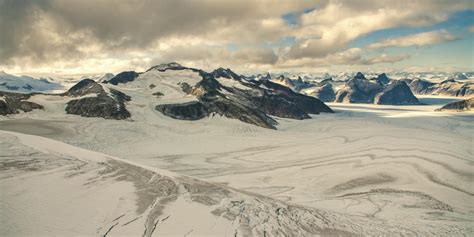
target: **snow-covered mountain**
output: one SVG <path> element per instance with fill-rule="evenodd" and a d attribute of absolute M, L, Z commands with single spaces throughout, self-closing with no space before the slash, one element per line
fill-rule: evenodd
<path fill-rule="evenodd" d="M 219 68 L 210 73 L 194 68 L 185 67 L 175 63 L 156 65 L 145 72 L 138 73 L 131 71 L 122 72 L 111 78 L 100 83 L 91 79 L 83 79 L 65 93 L 47 96 L 61 98 L 54 101 L 58 103 L 62 103 L 66 113 L 79 115 L 87 117 L 100 117 L 110 119 L 129 119 L 144 113 L 142 107 L 134 108 L 138 103 L 144 105 L 153 113 L 160 113 L 171 118 L 183 120 L 197 120 L 216 115 L 235 119 L 262 127 L 275 129 L 278 122 L 271 116 L 296 119 L 309 119 L 311 114 L 318 114 L 322 112 L 332 113 L 331 109 L 318 99 L 297 93 L 286 87 L 267 80 L 243 80 L 241 76 L 228 69 Z M 0 93 L 4 98 L 2 102 L 3 106 L 0 110 L 0 114 L 13 114 L 21 111 L 28 112 L 32 110 L 23 106 L 30 96 L 22 97 L 15 94 Z M 35 103 L 34 108 L 42 109 L 46 105 L 44 101 L 40 103 Z"/>
<path fill-rule="evenodd" d="M 50 79 L 42 78 L 35 78 L 28 76 L 17 76 L 1 71 L 0 74 L 0 91 L 5 91 L 25 93 L 38 92 L 50 93 L 65 88 L 59 83 L 55 82 Z"/>

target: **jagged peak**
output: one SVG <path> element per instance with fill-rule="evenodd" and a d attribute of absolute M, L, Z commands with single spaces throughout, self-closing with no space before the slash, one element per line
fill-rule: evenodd
<path fill-rule="evenodd" d="M 236 79 L 238 80 L 242 77 L 240 76 L 234 72 L 229 68 L 226 69 L 222 67 L 220 67 L 216 69 L 211 73 L 215 78 L 223 77 L 229 79 Z"/>
<path fill-rule="evenodd" d="M 386 84 L 390 82 L 390 80 L 386 74 L 387 73 L 382 73 L 377 76 L 377 80 L 379 83 Z"/>
<path fill-rule="evenodd" d="M 363 73 L 359 72 L 358 71 L 354 78 L 355 79 L 366 79 Z"/>

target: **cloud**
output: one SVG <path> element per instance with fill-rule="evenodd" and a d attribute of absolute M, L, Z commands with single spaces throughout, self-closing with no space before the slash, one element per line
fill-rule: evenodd
<path fill-rule="evenodd" d="M 445 20 L 455 11 L 472 8 L 468 0 L 446 1 L 441 0 L 395 1 L 384 1 L 368 0 L 362 1 L 334 0 L 294 1 L 287 0 L 271 1 L 245 0 L 241 1 L 189 0 L 120 0 L 71 1 L 67 0 L 0 0 L 0 67 L 22 70 L 60 70 L 113 71 L 127 69 L 140 69 L 157 60 L 183 61 L 195 65 L 224 65 L 237 64 L 244 68 L 263 68 L 301 61 L 316 64 L 328 59 L 336 63 L 357 59 L 348 52 L 348 45 L 355 39 L 373 31 L 395 27 L 414 27 L 430 25 Z M 296 11 L 297 25 L 290 25 L 281 17 Z M 283 38 L 295 38 L 295 44 L 280 46 L 276 43 Z M 225 47 L 230 44 L 237 44 L 239 49 L 232 52 Z M 274 45 L 272 49 L 263 48 L 263 45 Z M 384 62 L 376 59 L 364 63 Z M 386 60 L 394 56 L 385 55 Z M 315 10 L 304 11 L 310 8 Z"/>
<path fill-rule="evenodd" d="M 388 63 L 393 63 L 401 61 L 409 58 L 410 56 L 405 54 L 401 55 L 395 55 L 381 54 L 369 57 L 364 55 L 364 50 L 360 48 L 350 48 L 340 52 L 329 54 L 324 57 L 316 58 L 312 58 L 290 59 L 286 61 L 282 64 L 276 65 L 284 68 L 287 67 L 328 67 L 336 65 L 370 65 Z"/>
<path fill-rule="evenodd" d="M 448 19 L 450 13 L 461 9 L 470 8 L 469 1 L 448 2 L 446 1 L 430 1 L 426 0 L 414 1 L 370 1 L 330 1 L 322 7 L 301 16 L 300 25 L 302 26 L 296 30 L 295 35 L 299 40 L 287 52 L 286 57 L 291 58 L 317 58 L 346 49 L 349 43 L 357 38 L 374 31 L 398 27 L 417 27 L 431 25 Z"/>
<path fill-rule="evenodd" d="M 0 29 L 1 35 L 0 60 L 4 62 L 13 58 L 23 56 L 29 56 L 32 60 L 41 61 L 52 58 L 49 54 L 58 56 L 69 50 L 77 51 L 69 53 L 77 53 L 82 52 L 80 47 L 95 41 L 103 50 L 146 49 L 163 38 L 192 36 L 223 43 L 236 39 L 243 41 L 258 41 L 272 39 L 277 39 L 287 26 L 279 16 L 287 11 L 297 10 L 311 4 L 297 1 L 286 1 L 279 4 L 265 4 L 259 1 L 242 1 L 222 2 L 210 0 L 194 1 L 179 0 L 169 1 L 128 0 L 118 1 L 107 0 L 85 1 L 53 0 L 0 0 Z"/>
<path fill-rule="evenodd" d="M 382 54 L 362 60 L 360 64 L 366 65 L 370 65 L 384 63 L 393 63 L 397 62 L 410 58 L 410 56 L 406 54 L 398 55 L 393 55 Z"/>
<path fill-rule="evenodd" d="M 373 49 L 389 47 L 400 47 L 419 46 L 423 46 L 436 44 L 458 40 L 459 38 L 451 34 L 445 30 L 434 31 L 426 32 L 405 36 L 387 39 L 380 42 L 374 43 L 369 45 L 368 48 Z"/>
<path fill-rule="evenodd" d="M 188 66 L 212 70 L 217 67 L 229 67 L 234 69 L 253 68 L 263 65 L 272 65 L 276 63 L 278 59 L 278 57 L 272 49 L 268 48 L 243 48 L 233 51 L 230 50 L 225 47 L 210 45 L 204 46 L 199 44 L 192 46 L 188 46 L 184 48 L 176 47 L 170 47 L 156 52 L 157 56 L 151 61 L 149 66 L 172 61 L 176 61 Z"/>

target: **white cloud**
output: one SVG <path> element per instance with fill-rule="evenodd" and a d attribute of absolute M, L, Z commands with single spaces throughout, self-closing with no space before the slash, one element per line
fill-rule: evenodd
<path fill-rule="evenodd" d="M 425 26 L 446 20 L 451 12 L 468 7 L 469 2 L 459 2 L 455 3 L 444 1 L 422 1 L 330 1 L 322 8 L 303 15 L 301 21 L 301 26 L 295 33 L 299 40 L 287 53 L 287 58 L 316 58 L 324 56 L 330 53 L 338 52 L 347 48 L 348 43 L 359 37 L 374 31 L 396 27 L 406 27 Z"/>
<path fill-rule="evenodd" d="M 250 0 L 221 2 L 213 0 L 191 1 L 182 0 L 168 1 L 128 0 L 118 1 L 108 0 L 86 1 L 52 0 L 30 1 L 0 0 L 0 67 L 42 71 L 51 70 L 94 71 L 98 72 L 145 68 L 150 63 L 160 60 L 178 61 L 190 65 L 202 65 L 213 68 L 225 65 L 234 68 L 256 68 L 287 67 L 292 65 L 367 64 L 386 63 L 404 59 L 400 56 L 383 54 L 369 58 L 361 56 L 360 49 L 348 49 L 349 42 L 373 31 L 395 27 L 409 27 L 430 25 L 447 19 L 450 14 L 456 11 L 473 8 L 469 0 L 445 1 L 441 0 L 393 1 L 367 0 L 361 1 L 335 0 L 293 1 L 266 1 Z M 300 12 L 313 6 L 314 11 L 301 15 L 298 26 L 289 26 L 280 16 L 292 12 Z M 287 48 L 261 48 L 263 44 L 275 42 L 284 37 L 296 37 L 296 43 Z M 229 51 L 226 46 L 232 43 L 242 48 L 236 51 Z"/>
<path fill-rule="evenodd" d="M 369 57 L 367 56 L 363 56 L 363 49 L 359 48 L 351 48 L 340 52 L 329 54 L 323 57 L 317 58 L 311 58 L 289 59 L 276 66 L 283 67 L 328 67 L 336 65 L 369 65 L 387 63 L 393 63 L 401 61 L 409 58 L 410 56 L 405 54 L 401 55 L 393 55 L 381 54 Z"/>
<path fill-rule="evenodd" d="M 453 41 L 459 39 L 447 31 L 445 30 L 440 30 L 436 31 L 426 32 L 416 34 L 399 37 L 386 39 L 380 42 L 374 43 L 369 45 L 368 48 L 375 49 L 379 48 L 392 47 L 400 47 L 419 46 L 423 46 L 436 44 Z"/>

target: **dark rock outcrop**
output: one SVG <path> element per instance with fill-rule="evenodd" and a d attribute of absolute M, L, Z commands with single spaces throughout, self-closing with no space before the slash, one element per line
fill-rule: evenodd
<path fill-rule="evenodd" d="M 201 102 L 197 101 L 192 101 L 194 102 L 189 102 L 181 104 L 170 104 L 156 105 L 155 109 L 168 116 L 176 119 L 187 120 L 198 120 L 203 118 L 209 115 L 208 109 Z"/>
<path fill-rule="evenodd" d="M 278 76 L 276 79 L 273 80 L 276 81 L 280 84 L 290 88 L 294 88 L 296 83 L 292 80 L 288 78 L 287 78 L 283 75 Z"/>
<path fill-rule="evenodd" d="M 102 86 L 91 79 L 84 79 L 82 80 L 72 87 L 66 92 L 61 95 L 65 96 L 76 97 L 80 96 L 84 96 L 84 95 L 96 93 L 96 94 L 105 92 Z"/>
<path fill-rule="evenodd" d="M 376 81 L 382 85 L 385 85 L 389 83 L 390 81 L 390 80 L 385 73 L 381 73 L 383 74 L 379 74 L 377 77 Z"/>
<path fill-rule="evenodd" d="M 354 79 L 366 79 L 366 77 L 364 76 L 365 75 L 360 72 L 356 72 L 358 73 L 354 76 Z"/>
<path fill-rule="evenodd" d="M 20 110 L 24 112 L 29 112 L 35 109 L 43 109 L 43 106 L 34 102 L 26 101 L 30 98 L 31 94 L 25 94 L 8 92 L 4 92 L 0 91 L 0 115 L 17 114 Z"/>
<path fill-rule="evenodd" d="M 374 104 L 397 105 L 415 105 L 422 104 L 418 100 L 413 94 L 409 87 L 405 82 L 401 81 L 396 81 L 386 86 L 383 91 L 376 95 L 374 99 Z"/>
<path fill-rule="evenodd" d="M 265 74 L 267 75 L 260 75 L 257 77 L 261 79 L 259 80 L 271 80 L 272 79 L 270 73 Z"/>
<path fill-rule="evenodd" d="M 104 81 L 105 83 L 109 83 L 115 85 L 117 85 L 121 83 L 125 83 L 133 81 L 137 78 L 140 74 L 134 71 L 126 71 L 118 74 L 114 77 L 107 81 Z"/>
<path fill-rule="evenodd" d="M 117 90 L 111 89 L 107 93 L 103 86 L 90 79 L 84 79 L 67 91 L 63 96 L 67 96 L 76 97 L 94 94 L 94 95 L 78 99 L 70 100 L 67 104 L 65 109 L 68 114 L 74 114 L 86 117 L 100 117 L 108 119 L 115 119 L 119 120 L 129 118 L 131 115 L 127 109 L 126 110 L 125 102 L 131 99 L 129 96 Z"/>
<path fill-rule="evenodd" d="M 230 69 L 229 68 L 225 69 L 221 67 L 222 68 L 215 69 L 211 74 L 216 78 L 218 78 L 223 77 L 223 78 L 239 80 L 241 79 L 241 76 L 240 76 L 234 72 Z"/>
<path fill-rule="evenodd" d="M 419 79 L 415 79 L 411 81 L 409 85 L 413 93 L 418 94 L 429 94 L 432 90 L 432 88 L 431 87 L 436 84 L 425 80 Z"/>
<path fill-rule="evenodd" d="M 466 100 L 457 101 L 457 102 L 450 103 L 440 108 L 435 110 L 436 111 L 454 111 L 458 112 L 467 111 L 472 111 L 474 107 L 474 97 L 471 98 Z"/>
<path fill-rule="evenodd" d="M 327 83 L 320 87 L 319 87 L 307 95 L 315 97 L 319 99 L 324 102 L 332 102 L 336 99 L 336 95 L 333 88 L 332 84 Z"/>

